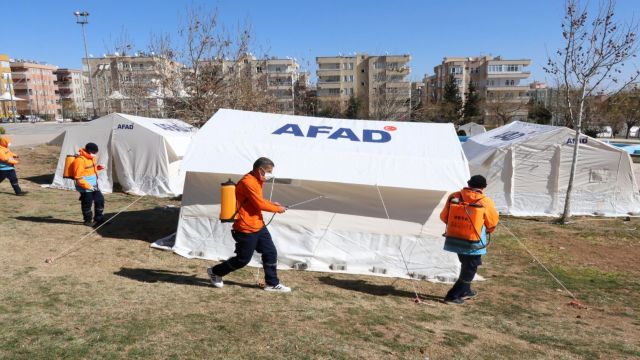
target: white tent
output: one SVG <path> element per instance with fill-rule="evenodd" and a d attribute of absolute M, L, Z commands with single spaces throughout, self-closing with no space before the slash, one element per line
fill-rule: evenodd
<path fill-rule="evenodd" d="M 120 184 L 125 192 L 142 195 L 165 196 L 176 196 L 182 193 L 185 173 L 180 170 L 180 164 L 196 129 L 180 120 L 147 118 L 124 114 L 113 113 L 85 124 L 69 128 L 49 144 L 61 145 L 61 151 L 52 187 L 67 189 L 75 189 L 72 179 L 62 179 L 66 155 L 76 154 L 88 142 L 95 142 L 99 148 L 97 163 L 105 165 L 106 169 L 99 173 L 99 186 L 103 192 L 112 192 L 114 182 Z"/>
<path fill-rule="evenodd" d="M 302 263 L 308 270 L 341 272 L 450 281 L 458 276 L 459 265 L 455 254 L 443 251 L 443 225 L 439 219 L 439 213 L 447 193 L 463 186 L 469 175 L 467 164 L 453 125 L 371 121 L 319 118 L 250 112 L 221 109 L 209 120 L 194 138 L 182 166 L 187 173 L 178 227 L 173 251 L 185 257 L 224 260 L 233 255 L 234 245 L 230 232 L 231 224 L 219 222 L 220 184 L 230 178 L 236 182 L 247 172 L 258 157 L 267 156 L 275 162 L 275 183 L 265 183 L 264 196 L 285 205 L 303 203 L 274 218 L 269 227 L 279 252 L 279 268 L 290 268 Z M 260 265 L 257 254 L 250 265 Z M 265 214 L 265 220 L 269 220 L 272 214 Z"/>
<path fill-rule="evenodd" d="M 487 192 L 494 200 L 499 212 L 519 216 L 559 216 L 563 210 L 573 153 L 575 131 L 565 127 L 558 127 L 520 122 L 517 121 L 471 138 L 462 145 L 469 163 L 471 173 L 485 175 L 488 183 Z M 597 215 L 616 216 L 640 213 L 640 199 L 630 157 L 625 151 L 587 136 L 580 137 L 578 164 L 573 190 L 571 214 L 576 215 Z"/>
<path fill-rule="evenodd" d="M 460 126 L 458 130 L 460 131 L 464 131 L 467 137 L 468 136 L 473 136 L 487 132 L 484 126 L 473 122 L 470 122 Z"/>

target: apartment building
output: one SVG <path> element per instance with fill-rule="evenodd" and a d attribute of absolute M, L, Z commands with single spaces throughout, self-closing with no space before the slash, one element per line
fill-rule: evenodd
<path fill-rule="evenodd" d="M 373 118 L 402 120 L 409 116 L 409 110 L 411 95 L 411 82 L 406 79 L 410 72 L 409 62 L 411 55 L 394 55 L 372 56 L 363 53 L 350 56 L 341 56 L 317 57 L 317 95 L 319 111 L 326 110 L 332 108 L 342 113 L 346 110 L 350 98 L 355 98 L 360 105 L 358 113 L 358 118 Z"/>
<path fill-rule="evenodd" d="M 442 62 L 434 68 L 434 75 L 425 77 L 425 101 L 438 102 L 442 101 L 445 85 L 452 75 L 457 86 L 461 97 L 464 103 L 470 82 L 474 86 L 480 95 L 485 101 L 485 108 L 484 121 L 488 124 L 497 124 L 501 121 L 504 122 L 506 116 L 512 120 L 525 120 L 527 116 L 527 109 L 526 104 L 528 100 L 529 86 L 524 83 L 529 77 L 530 73 L 527 68 L 531 64 L 531 59 L 504 59 L 499 56 L 495 57 L 489 56 L 481 56 L 477 57 L 445 57 Z"/>
<path fill-rule="evenodd" d="M 61 107 L 61 116 L 64 118 L 68 118 L 82 116 L 86 116 L 86 109 L 85 104 L 86 102 L 85 85 L 89 80 L 83 75 L 81 70 L 63 68 L 59 68 L 54 72 L 57 78 L 56 83 L 58 86 L 57 96 L 58 95 Z"/>
<path fill-rule="evenodd" d="M 58 117 L 60 113 L 60 108 L 57 95 L 58 87 L 56 84 L 57 77 L 54 73 L 58 68 L 53 65 L 41 63 L 29 60 L 19 60 L 10 61 L 10 66 L 14 85 L 15 95 L 16 96 L 25 100 L 16 102 L 17 112 L 21 115 L 37 115 L 47 119 L 53 119 Z"/>
<path fill-rule="evenodd" d="M 142 53 L 133 55 L 121 55 L 116 53 L 97 58 L 83 58 L 83 75 L 88 78 L 90 77 L 93 84 L 93 90 L 90 84 L 86 90 L 87 112 L 92 114 L 94 105 L 98 115 L 104 115 L 113 112 L 117 112 L 150 117 L 164 117 L 164 102 L 167 95 L 161 84 L 161 72 L 179 68 L 179 64 L 165 59 L 161 57 Z M 91 90 L 96 104 L 91 103 Z"/>
<path fill-rule="evenodd" d="M 251 54 L 246 54 L 238 59 L 226 60 L 220 61 L 223 76 L 229 84 L 238 83 L 244 80 L 248 80 L 254 89 L 265 91 L 275 100 L 276 111 L 285 114 L 294 114 L 295 94 L 297 86 L 303 86 L 308 83 L 308 75 L 299 71 L 300 66 L 294 58 L 279 58 L 273 57 L 265 59 L 259 59 Z"/>
<path fill-rule="evenodd" d="M 15 95 L 14 91 L 14 87 L 10 65 L 10 60 L 8 55 L 4 54 L 0 54 L 0 97 L 2 100 L 0 103 L 0 118 L 13 118 L 16 114 L 16 102 L 12 100 Z"/>

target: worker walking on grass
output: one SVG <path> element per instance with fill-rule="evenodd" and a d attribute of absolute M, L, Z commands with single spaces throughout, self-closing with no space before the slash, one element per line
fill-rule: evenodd
<path fill-rule="evenodd" d="M 245 266 L 251 261 L 254 251 L 261 253 L 265 277 L 265 290 L 275 292 L 291 292 L 290 288 L 281 284 L 277 276 L 277 251 L 263 218 L 262 211 L 277 213 L 284 213 L 287 209 L 278 203 L 269 201 L 263 198 L 263 183 L 273 178 L 272 174 L 274 163 L 269 158 L 261 157 L 254 162 L 252 171 L 245 175 L 237 185 L 235 190 L 237 211 L 237 217 L 233 223 L 232 235 L 235 242 L 235 256 L 213 267 L 206 269 L 214 287 L 223 288 L 223 282 L 222 277 Z"/>
<path fill-rule="evenodd" d="M 480 175 L 473 175 L 467 183 L 467 187 L 450 195 L 445 206 L 440 215 L 441 219 L 446 225 L 444 250 L 457 253 L 462 267 L 457 281 L 445 296 L 444 301 L 449 304 L 463 304 L 464 300 L 476 296 L 477 292 L 471 289 L 471 283 L 476 274 L 478 266 L 482 265 L 481 256 L 486 254 L 486 248 L 488 244 L 487 235 L 494 231 L 499 221 L 499 215 L 492 200 L 483 193 L 487 185 L 486 179 Z"/>
<path fill-rule="evenodd" d="M 11 144 L 9 136 L 0 136 L 0 182 L 4 181 L 5 177 L 8 179 L 14 191 L 17 196 L 22 196 L 28 193 L 26 191 L 22 191 L 19 185 L 17 175 L 15 170 L 15 166 L 19 163 L 18 159 L 18 155 L 12 152 L 9 148 Z"/>
<path fill-rule="evenodd" d="M 76 190 L 80 193 L 81 208 L 85 226 L 98 226 L 104 223 L 104 218 L 103 213 L 105 204 L 104 197 L 99 188 L 98 183 L 98 171 L 103 170 L 104 166 L 96 164 L 96 157 L 99 150 L 96 144 L 91 142 L 86 144 L 84 148 L 79 150 L 79 154 L 71 164 L 70 172 L 74 178 Z M 92 214 L 92 205 L 94 208 L 94 214 Z"/>

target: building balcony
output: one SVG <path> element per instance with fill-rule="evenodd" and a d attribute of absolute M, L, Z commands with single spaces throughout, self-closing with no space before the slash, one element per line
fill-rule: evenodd
<path fill-rule="evenodd" d="M 384 82 L 385 87 L 388 88 L 409 88 L 411 87 L 411 83 L 403 80 L 404 81 L 388 81 Z"/>
<path fill-rule="evenodd" d="M 268 87 L 269 89 L 282 90 L 289 90 L 291 89 L 293 85 L 290 83 L 289 84 L 285 83 L 271 83 L 273 84 L 269 84 Z"/>
<path fill-rule="evenodd" d="M 530 89 L 529 86 L 522 85 L 518 85 L 516 86 L 487 86 L 486 89 L 487 91 L 496 92 L 513 92 L 518 91 L 529 92 Z"/>
<path fill-rule="evenodd" d="M 521 79 L 525 79 L 529 77 L 531 73 L 529 72 L 531 71 L 522 71 L 520 72 L 491 72 L 487 74 L 487 78 L 508 78 Z"/>
<path fill-rule="evenodd" d="M 322 88 L 340 88 L 341 86 L 341 81 L 328 81 L 318 80 L 317 84 L 319 89 Z"/>
<path fill-rule="evenodd" d="M 409 75 L 410 73 L 410 69 L 408 66 L 405 66 L 401 67 L 395 67 L 387 68 L 386 71 L 388 74 L 401 75 Z"/>

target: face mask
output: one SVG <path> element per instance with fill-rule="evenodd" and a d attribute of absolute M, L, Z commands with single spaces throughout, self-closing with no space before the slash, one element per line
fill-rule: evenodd
<path fill-rule="evenodd" d="M 7 147 L 10 147 L 11 145 L 11 143 L 9 143 L 8 142 Z"/>
<path fill-rule="evenodd" d="M 95 158 L 96 156 L 96 154 L 90 153 L 89 154 L 90 158 Z"/>
<path fill-rule="evenodd" d="M 264 181 L 268 181 L 274 178 L 275 177 L 271 172 L 267 172 L 261 168 L 260 171 L 262 175 L 262 177 L 266 180 Z"/>

